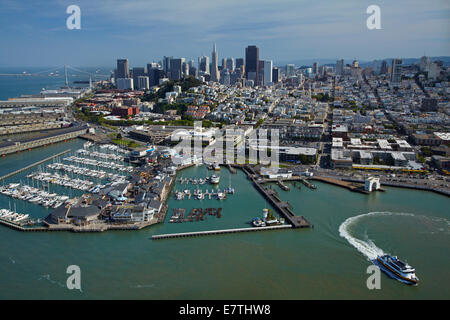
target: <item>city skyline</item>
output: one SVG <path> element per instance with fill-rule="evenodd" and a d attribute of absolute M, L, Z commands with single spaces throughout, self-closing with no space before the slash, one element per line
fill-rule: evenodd
<path fill-rule="evenodd" d="M 334 60 L 342 57 L 346 59 L 370 60 L 393 57 L 450 56 L 449 35 L 449 4 L 438 0 L 425 3 L 400 1 L 393 3 L 380 3 L 382 30 L 368 30 L 366 25 L 368 1 L 349 1 L 337 4 L 326 0 L 318 4 L 310 4 L 300 1 L 286 1 L 261 5 L 253 1 L 242 2 L 222 1 L 211 3 L 200 1 L 188 5 L 178 1 L 168 1 L 164 3 L 134 1 L 105 3 L 81 1 L 76 2 L 81 9 L 81 30 L 68 30 L 65 23 L 68 16 L 65 11 L 70 2 L 66 1 L 50 1 L 44 4 L 4 1 L 0 4 L 2 25 L 2 36 L 9 48 L 0 53 L 5 66 L 42 66 L 68 63 L 73 65 L 102 66 L 111 65 L 117 56 L 127 57 L 133 66 L 144 65 L 150 61 L 158 61 L 167 54 L 195 60 L 202 55 L 209 56 L 211 51 L 211 43 L 216 42 L 219 53 L 219 61 L 225 57 L 244 57 L 243 48 L 250 44 L 256 45 L 264 53 L 260 59 L 273 59 L 274 65 L 296 60 Z"/>

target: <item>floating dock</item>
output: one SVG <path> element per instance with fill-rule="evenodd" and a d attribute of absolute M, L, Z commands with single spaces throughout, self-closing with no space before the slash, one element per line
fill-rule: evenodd
<path fill-rule="evenodd" d="M 249 232 L 260 231 L 275 230 L 292 228 L 292 225 L 287 224 L 285 225 L 272 226 L 264 227 L 242 228 L 236 229 L 227 229 L 219 230 L 203 231 L 193 232 L 179 233 L 167 234 L 153 235 L 152 240 L 189 237 L 200 236 L 213 235 L 233 233 Z"/>

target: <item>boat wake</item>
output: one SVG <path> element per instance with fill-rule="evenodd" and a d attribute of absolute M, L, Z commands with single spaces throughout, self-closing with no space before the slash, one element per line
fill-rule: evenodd
<path fill-rule="evenodd" d="M 376 259 L 378 255 L 383 255 L 384 251 L 380 248 L 375 245 L 375 243 L 366 236 L 366 240 L 362 240 L 352 236 L 349 230 L 356 222 L 365 217 L 372 216 L 384 216 L 395 215 L 410 216 L 414 216 L 413 214 L 405 213 L 381 212 L 372 212 L 363 214 L 346 219 L 339 227 L 339 232 L 340 236 L 344 238 L 353 246 L 360 252 L 370 260 Z"/>

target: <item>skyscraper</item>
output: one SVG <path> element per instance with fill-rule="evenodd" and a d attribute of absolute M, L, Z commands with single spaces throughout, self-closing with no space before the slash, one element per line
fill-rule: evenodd
<path fill-rule="evenodd" d="M 272 60 L 265 60 L 264 63 L 264 85 L 267 86 L 272 84 L 272 70 L 273 64 Z"/>
<path fill-rule="evenodd" d="M 343 75 L 344 73 L 344 60 L 342 59 L 336 61 L 336 75 Z"/>
<path fill-rule="evenodd" d="M 277 67 L 273 67 L 272 70 L 272 79 L 273 83 L 276 83 L 280 81 L 280 76 L 279 69 Z"/>
<path fill-rule="evenodd" d="M 134 67 L 132 70 L 133 76 L 133 80 L 134 86 L 136 89 L 140 88 L 139 86 L 139 82 L 138 78 L 142 76 L 146 76 L 147 75 L 146 71 L 144 67 Z"/>
<path fill-rule="evenodd" d="M 118 59 L 117 62 L 117 78 L 130 78 L 129 69 L 128 59 Z"/>
<path fill-rule="evenodd" d="M 246 73 L 245 72 L 244 66 L 245 68 L 244 59 L 242 58 L 238 58 L 236 59 L 236 63 L 235 67 L 236 69 L 239 68 L 242 72 Z"/>
<path fill-rule="evenodd" d="M 383 60 L 380 67 L 380 74 L 386 74 L 388 71 L 388 66 L 386 61 L 384 60 Z"/>
<path fill-rule="evenodd" d="M 207 56 L 200 56 L 198 60 L 198 68 L 199 73 L 208 74 L 210 73 L 210 70 L 209 65 L 210 65 L 209 61 L 209 57 Z"/>
<path fill-rule="evenodd" d="M 182 69 L 184 61 L 184 58 L 177 58 L 175 59 L 170 59 L 170 79 L 173 80 L 179 80 L 181 79 L 183 75 L 183 71 Z"/>
<path fill-rule="evenodd" d="M 220 78 L 220 75 L 218 69 L 218 54 L 216 50 L 216 44 L 214 43 L 213 47 L 212 56 L 211 75 L 211 81 L 218 82 L 219 82 Z"/>
<path fill-rule="evenodd" d="M 319 67 L 318 62 L 314 62 L 312 68 L 313 75 L 314 74 L 318 74 L 319 72 Z"/>
<path fill-rule="evenodd" d="M 294 71 L 295 67 L 294 64 L 287 64 L 286 67 L 286 76 L 289 77 L 290 77 L 294 75 Z"/>
<path fill-rule="evenodd" d="M 163 59 L 163 70 L 167 77 L 168 76 L 169 78 L 170 74 L 169 74 L 170 72 L 170 60 L 174 57 L 170 57 L 164 56 Z"/>
<path fill-rule="evenodd" d="M 228 70 L 230 73 L 234 71 L 234 59 L 232 58 L 227 58 L 226 60 L 226 64 L 225 68 L 228 69 Z"/>
<path fill-rule="evenodd" d="M 252 46 L 248 46 L 245 51 L 245 69 L 246 79 L 249 80 L 253 80 L 256 85 L 259 78 L 258 76 L 259 58 L 259 48 L 253 45 Z"/>
<path fill-rule="evenodd" d="M 391 81 L 393 83 L 397 83 L 401 82 L 402 64 L 402 60 L 400 59 L 393 59 L 392 62 Z"/>

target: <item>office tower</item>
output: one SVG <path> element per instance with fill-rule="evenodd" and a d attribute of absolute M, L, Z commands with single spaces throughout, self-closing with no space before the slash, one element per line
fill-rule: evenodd
<path fill-rule="evenodd" d="M 397 83 L 401 82 L 402 64 L 402 60 L 400 59 L 393 59 L 392 62 L 391 81 L 393 83 Z"/>
<path fill-rule="evenodd" d="M 117 78 L 130 78 L 129 69 L 128 59 L 118 59 L 117 62 Z"/>
<path fill-rule="evenodd" d="M 388 66 L 386 61 L 384 60 L 383 60 L 380 67 L 380 74 L 387 74 L 388 72 Z"/>
<path fill-rule="evenodd" d="M 132 76 L 134 85 L 136 88 L 140 88 L 139 87 L 138 77 L 142 76 L 146 76 L 147 74 L 145 68 L 141 67 L 134 67 L 132 70 Z"/>
<path fill-rule="evenodd" d="M 286 67 L 286 76 L 289 77 L 294 76 L 294 71 L 295 67 L 294 64 L 287 64 Z"/>
<path fill-rule="evenodd" d="M 199 74 L 198 76 L 198 70 L 195 66 L 193 67 L 189 67 L 189 75 L 195 77 L 193 78 L 198 78 Z"/>
<path fill-rule="evenodd" d="M 342 59 L 336 61 L 336 75 L 343 75 L 344 73 L 344 60 Z"/>
<path fill-rule="evenodd" d="M 163 70 L 165 74 L 165 75 L 169 77 L 170 76 L 169 72 L 170 74 L 170 61 L 173 57 L 169 56 L 171 57 L 164 56 L 163 59 Z"/>
<path fill-rule="evenodd" d="M 220 83 L 226 85 L 230 85 L 231 83 L 231 78 L 230 73 L 227 68 L 225 68 L 221 70 Z"/>
<path fill-rule="evenodd" d="M 226 64 L 225 68 L 228 69 L 229 72 L 233 72 L 235 67 L 234 66 L 234 59 L 232 58 L 227 58 L 226 60 Z"/>
<path fill-rule="evenodd" d="M 272 70 L 272 82 L 274 83 L 278 83 L 280 80 L 280 76 L 279 69 L 277 67 L 273 67 Z"/>
<path fill-rule="evenodd" d="M 354 68 L 358 68 L 359 66 L 359 62 L 356 60 L 355 59 L 352 63 L 352 67 Z"/>
<path fill-rule="evenodd" d="M 137 84 L 137 88 L 141 90 L 148 90 L 150 86 L 149 85 L 149 77 L 147 76 L 138 76 L 137 79 L 138 80 Z"/>
<path fill-rule="evenodd" d="M 239 68 L 241 71 L 241 72 L 245 73 L 245 69 L 244 58 L 237 58 L 236 61 L 235 69 Z"/>
<path fill-rule="evenodd" d="M 375 60 L 372 62 L 372 69 L 375 74 L 378 73 L 378 62 L 379 61 Z"/>
<path fill-rule="evenodd" d="M 194 68 L 195 67 L 195 63 L 194 60 L 191 59 L 191 61 L 190 59 L 188 63 L 189 67 L 190 68 Z"/>
<path fill-rule="evenodd" d="M 429 71 L 430 66 L 431 62 L 430 58 L 425 56 L 422 56 L 420 62 L 419 68 L 420 66 L 420 71 L 425 71 L 425 72 Z"/>
<path fill-rule="evenodd" d="M 160 66 L 156 64 L 157 65 L 150 64 L 152 65 L 147 65 L 147 74 L 149 78 L 149 85 L 150 87 L 155 86 L 159 84 L 159 79 L 163 78 L 164 76 L 164 72 L 160 67 Z"/>
<path fill-rule="evenodd" d="M 189 68 L 190 70 L 189 65 L 189 64 L 185 62 L 183 62 L 182 67 L 182 76 L 186 77 L 189 76 L 190 73 Z"/>
<path fill-rule="evenodd" d="M 258 74 L 259 62 L 259 48 L 253 45 L 252 46 L 248 46 L 245 51 L 245 69 L 246 79 L 249 80 L 253 80 L 254 85 L 258 85 L 257 84 L 259 78 Z"/>
<path fill-rule="evenodd" d="M 118 78 L 117 81 L 117 89 L 122 90 L 132 90 L 134 89 L 134 85 L 133 80 L 132 78 Z"/>
<path fill-rule="evenodd" d="M 264 85 L 267 86 L 271 85 L 273 81 L 272 80 L 272 70 L 273 64 L 272 60 L 265 60 L 264 63 Z"/>
<path fill-rule="evenodd" d="M 212 54 L 211 71 L 211 81 L 215 82 L 219 82 L 220 78 L 220 76 L 218 68 L 218 54 L 216 49 L 216 45 L 214 42 Z"/>
<path fill-rule="evenodd" d="M 222 70 L 227 68 L 226 65 L 227 67 L 227 62 L 228 58 L 223 58 L 222 61 Z"/>
<path fill-rule="evenodd" d="M 428 71 L 428 79 L 433 80 L 437 80 L 437 79 L 440 75 L 440 67 L 438 63 L 437 62 L 433 62 L 429 64 Z"/>
<path fill-rule="evenodd" d="M 319 67 L 318 62 L 314 62 L 312 68 L 312 73 L 314 74 L 318 74 L 319 72 Z"/>
<path fill-rule="evenodd" d="M 149 75 L 151 69 L 159 69 L 160 67 L 160 65 L 159 64 L 155 62 L 150 62 L 152 63 L 148 63 L 146 67 L 147 67 L 147 75 Z"/>
<path fill-rule="evenodd" d="M 210 68 L 209 57 L 207 56 L 200 56 L 198 60 L 198 68 L 199 73 L 209 74 L 210 72 Z"/>
<path fill-rule="evenodd" d="M 169 75 L 170 73 L 169 79 L 174 80 L 179 80 L 182 78 L 183 72 L 182 68 L 183 66 L 184 58 L 173 58 L 171 59 L 170 60 L 170 70 Z"/>

